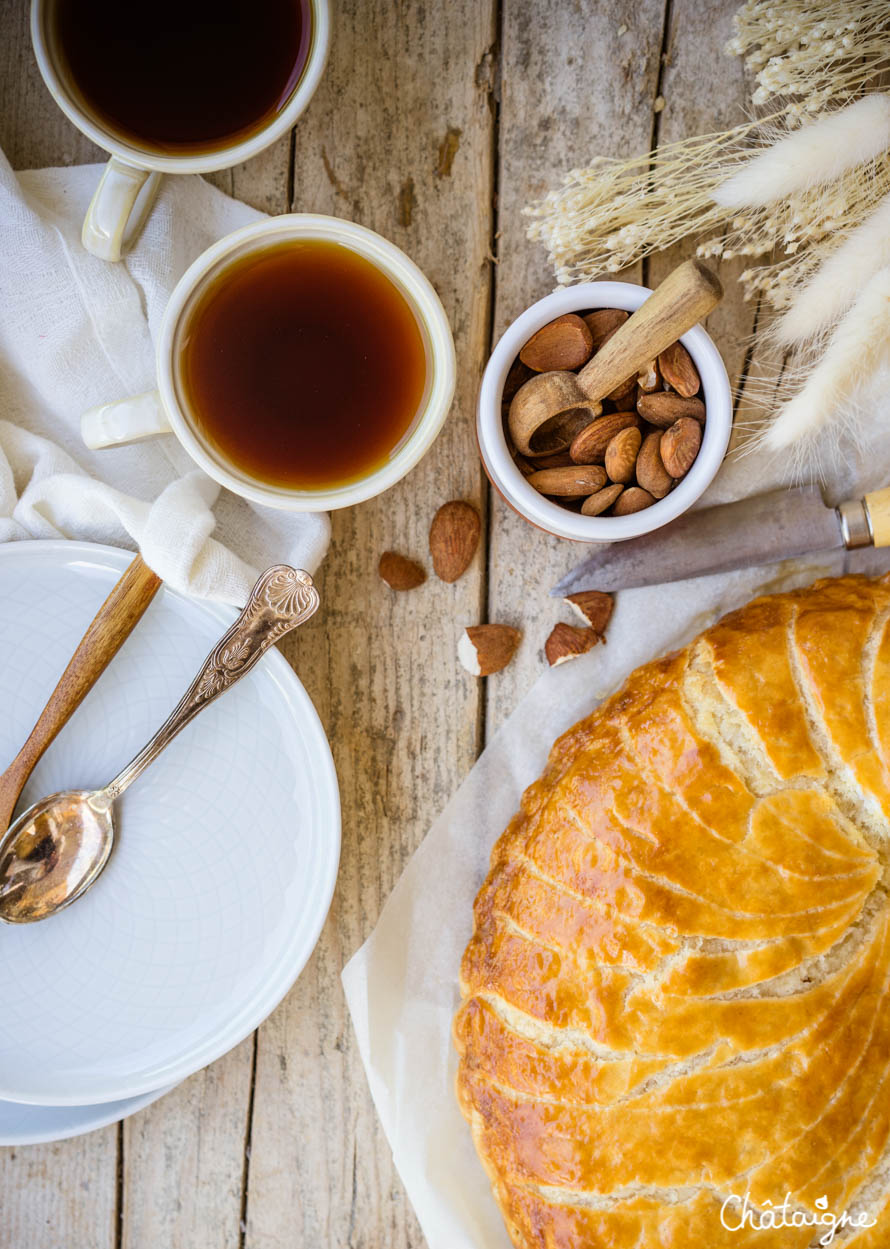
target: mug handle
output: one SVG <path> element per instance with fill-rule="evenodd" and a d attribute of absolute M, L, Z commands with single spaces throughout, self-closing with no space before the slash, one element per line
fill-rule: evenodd
<path fill-rule="evenodd" d="M 81 419 L 81 432 L 83 440 L 87 447 L 93 450 L 132 443 L 172 431 L 157 390 L 122 400 L 97 406 L 86 412 Z"/>
<path fill-rule="evenodd" d="M 112 155 L 106 166 L 86 214 L 82 231 L 82 242 L 87 251 L 104 260 L 117 261 L 121 259 L 125 233 L 132 239 L 136 236 L 144 224 L 158 191 L 161 177 L 159 173 L 136 167 Z"/>

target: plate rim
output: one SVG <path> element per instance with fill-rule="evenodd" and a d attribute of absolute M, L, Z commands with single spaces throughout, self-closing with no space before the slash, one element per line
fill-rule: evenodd
<path fill-rule="evenodd" d="M 319 783 L 326 793 L 331 819 L 331 853 L 320 869 L 320 896 L 324 899 L 303 945 L 284 976 L 278 975 L 271 993 L 258 991 L 258 1008 L 248 1013 L 247 1023 L 239 1022 L 245 1016 L 244 1007 L 233 1013 L 233 1024 L 221 1044 L 207 1043 L 200 1051 L 198 1061 L 185 1057 L 165 1066 L 159 1080 L 157 1071 L 148 1077 L 113 1087 L 99 1083 L 88 1091 L 86 1102 L 83 1092 L 65 1096 L 57 1093 L 43 1094 L 30 1091 L 25 1095 L 4 1086 L 0 1075 L 0 1100 L 25 1105 L 50 1107 L 95 1106 L 136 1098 L 177 1084 L 221 1058 L 255 1032 L 290 992 L 315 950 L 330 911 L 338 878 L 342 845 L 342 814 L 338 780 L 330 744 L 315 706 L 297 674 L 277 648 L 272 648 L 260 661 L 289 692 L 306 716 L 306 726 L 316 738 L 323 770 Z M 64 566 L 85 559 L 119 575 L 135 556 L 135 552 L 105 544 L 72 539 L 23 539 L 0 544 L 0 562 L 27 558 L 33 552 L 60 555 Z M 237 616 L 237 610 L 229 605 L 184 594 L 163 583 L 158 594 L 207 610 L 225 626 Z"/>
<path fill-rule="evenodd" d="M 134 1098 L 117 1099 L 113 1102 L 102 1102 L 71 1106 L 54 1102 L 53 1106 L 7 1101 L 6 1104 L 16 1106 L 24 1110 L 79 1109 L 98 1112 L 95 1117 L 76 1126 L 67 1128 L 61 1131 L 46 1129 L 42 1131 L 23 1131 L 18 1134 L 7 1134 L 0 1130 L 0 1148 L 12 1148 L 55 1143 L 76 1138 L 121 1122 L 158 1101 L 180 1085 L 169 1085 L 143 1094 Z M 121 1103 L 127 1103 L 126 1109 L 120 1110 Z"/>

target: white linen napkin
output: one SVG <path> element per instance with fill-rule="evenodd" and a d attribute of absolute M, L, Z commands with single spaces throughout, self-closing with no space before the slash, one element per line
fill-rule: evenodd
<path fill-rule="evenodd" d="M 635 667 L 684 644 L 720 616 L 760 593 L 789 589 L 841 571 L 882 572 L 890 568 L 890 550 L 867 550 L 846 555 L 841 552 L 691 581 L 621 592 L 608 631 L 608 642 L 580 658 L 544 673 L 491 741 L 410 862 L 386 904 L 374 932 L 343 970 L 343 984 L 371 1091 L 399 1171 L 431 1249 L 510 1249 L 510 1242 L 453 1091 L 457 1063 L 450 1026 L 459 1002 L 458 976 L 461 957 L 472 931 L 474 898 L 486 874 L 491 847 L 517 809 L 522 791 L 541 773 L 553 741 L 615 690 Z M 875 415 L 861 446 L 848 446 L 830 468 L 827 495 L 833 503 L 890 483 L 890 438 L 887 421 L 886 379 L 880 378 L 862 402 Z M 766 491 L 782 483 L 783 465 L 758 453 L 729 459 L 702 502 L 707 505 Z M 537 583 L 529 588 L 529 602 L 539 602 L 544 589 Z"/>
<path fill-rule="evenodd" d="M 140 548 L 147 563 L 174 589 L 218 601 L 242 605 L 261 567 L 283 561 L 314 571 L 326 552 L 330 522 L 325 514 L 293 514 L 255 506 L 229 493 L 196 468 L 172 434 L 127 447 L 91 452 L 80 441 L 80 415 L 93 405 L 153 389 L 155 382 L 154 341 L 171 290 L 188 265 L 216 239 L 263 216 L 196 177 L 167 177 L 146 226 L 130 253 L 118 264 L 97 260 L 79 242 L 83 217 L 102 170 L 94 165 L 14 173 L 0 152 L 0 540 L 67 537 Z"/>

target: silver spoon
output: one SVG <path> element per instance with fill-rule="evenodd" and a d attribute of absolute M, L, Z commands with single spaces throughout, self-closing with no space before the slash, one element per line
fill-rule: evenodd
<path fill-rule="evenodd" d="M 46 797 L 27 809 L 10 827 L 0 843 L 0 920 L 11 924 L 39 921 L 69 905 L 95 882 L 108 861 L 114 839 L 113 805 L 117 799 L 150 765 L 189 721 L 248 672 L 272 644 L 313 615 L 320 600 L 309 573 L 279 564 L 264 572 L 254 587 L 243 611 L 211 652 L 191 686 L 161 728 L 132 761 L 104 788 L 93 791 L 67 791 Z"/>

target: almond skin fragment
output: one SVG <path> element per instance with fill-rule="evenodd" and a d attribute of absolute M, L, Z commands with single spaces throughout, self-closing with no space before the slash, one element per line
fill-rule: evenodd
<path fill-rule="evenodd" d="M 633 480 L 638 456 L 642 441 L 641 431 L 636 426 L 630 426 L 616 434 L 608 444 L 605 454 L 605 470 L 613 483 L 628 484 Z"/>
<path fill-rule="evenodd" d="M 702 428 L 698 421 L 687 417 L 679 418 L 661 437 L 660 450 L 665 469 L 676 479 L 682 478 L 688 471 L 697 457 L 702 442 Z"/>
<path fill-rule="evenodd" d="M 664 498 L 669 492 L 673 484 L 673 477 L 667 470 L 662 460 L 660 446 L 664 434 L 660 431 L 655 431 L 644 438 L 636 463 L 636 476 L 638 485 L 648 492 L 656 499 Z"/>
<path fill-rule="evenodd" d="M 617 516 L 633 514 L 650 506 L 656 502 L 655 498 L 646 490 L 640 487 L 632 487 L 625 489 L 613 508 L 612 515 Z"/>
<path fill-rule="evenodd" d="M 635 412 L 615 412 L 598 417 L 578 433 L 571 443 L 570 452 L 572 459 L 579 464 L 588 464 L 603 463 L 607 447 L 617 433 L 626 428 L 639 426 L 639 418 Z"/>
<path fill-rule="evenodd" d="M 658 366 L 657 360 L 652 360 L 638 374 L 637 379 L 637 383 L 640 389 L 644 393 L 652 393 L 661 389 L 661 377 Z"/>
<path fill-rule="evenodd" d="M 537 331 L 526 343 L 519 354 L 520 361 L 535 372 L 544 372 L 556 370 L 574 370 L 586 363 L 593 351 L 593 341 L 591 331 L 582 319 L 575 314 L 567 314 L 557 318 Z"/>
<path fill-rule="evenodd" d="M 593 628 L 580 628 L 560 621 L 552 630 L 545 643 L 545 657 L 551 667 L 577 657 L 587 652 L 601 640 L 600 635 Z"/>
<path fill-rule="evenodd" d="M 637 410 L 640 416 L 650 423 L 664 429 L 682 417 L 691 417 L 703 423 L 705 419 L 705 405 L 699 398 L 686 398 L 676 393 L 668 392 L 657 392 L 652 394 L 641 394 L 637 402 Z"/>
<path fill-rule="evenodd" d="M 594 349 L 598 349 L 610 334 L 628 319 L 629 315 L 628 311 L 617 309 L 600 309 L 581 315 L 591 333 Z"/>
<path fill-rule="evenodd" d="M 462 666 L 474 676 L 488 676 L 506 667 L 515 653 L 521 639 L 521 631 L 503 624 L 491 623 L 466 628 L 458 644 L 458 656 Z"/>
<path fill-rule="evenodd" d="M 429 537 L 429 547 L 435 573 L 443 581 L 450 583 L 456 581 L 467 569 L 477 548 L 481 531 L 481 521 L 476 508 L 464 500 L 453 500 L 441 506 L 432 521 Z"/>
<path fill-rule="evenodd" d="M 618 499 L 623 492 L 624 488 L 621 484 L 614 484 L 608 486 L 587 498 L 581 508 L 581 514 L 587 516 L 598 516 L 607 511 Z"/>
<path fill-rule="evenodd" d="M 689 398 L 697 394 L 701 386 L 700 376 L 686 348 L 678 340 L 658 356 L 658 366 L 665 381 L 682 397 Z"/>
<path fill-rule="evenodd" d="M 604 633 L 613 612 L 614 603 L 611 595 L 602 591 L 592 590 L 585 590 L 566 596 L 565 600 L 582 618 L 591 627 L 599 634 Z"/>
<path fill-rule="evenodd" d="M 570 499 L 585 498 L 605 486 L 607 479 L 605 470 L 596 465 L 573 465 L 571 466 L 540 470 L 527 478 L 528 483 L 541 493 L 557 497 Z"/>
<path fill-rule="evenodd" d="M 406 591 L 420 586 L 426 579 L 426 574 L 423 568 L 417 563 L 394 551 L 387 551 L 382 554 L 378 566 L 379 575 L 388 587 L 394 591 Z"/>

